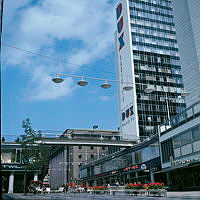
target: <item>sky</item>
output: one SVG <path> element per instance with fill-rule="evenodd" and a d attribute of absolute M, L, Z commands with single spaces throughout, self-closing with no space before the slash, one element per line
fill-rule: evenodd
<path fill-rule="evenodd" d="M 2 134 L 6 139 L 6 141 L 14 141 L 16 137 L 24 133 L 22 126 L 22 121 L 29 118 L 34 129 L 43 131 L 44 133 L 57 131 L 61 133 L 66 129 L 70 128 L 85 129 L 92 129 L 93 125 L 98 125 L 99 129 L 110 130 L 116 130 L 119 126 L 117 88 L 116 83 L 112 83 L 111 89 L 101 89 L 102 81 L 88 80 L 89 84 L 85 87 L 80 87 L 75 83 L 80 79 L 65 76 L 65 81 L 59 84 L 55 84 L 50 80 L 58 73 L 94 77 L 112 80 L 116 79 L 115 70 L 115 58 L 114 33 L 116 29 L 115 12 L 116 0 L 28 0 L 5 0 L 4 5 L 3 27 L 2 38 L 2 53 L 1 57 L 2 67 Z"/>

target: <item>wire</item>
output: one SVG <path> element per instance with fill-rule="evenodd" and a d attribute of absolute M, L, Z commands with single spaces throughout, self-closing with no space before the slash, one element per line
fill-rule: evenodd
<path fill-rule="evenodd" d="M 28 50 L 18 47 L 8 44 L 3 42 L 2 45 L 7 46 L 7 47 L 15 49 L 21 51 L 31 54 L 42 57 L 55 61 L 69 64 L 75 66 L 81 67 L 81 65 L 76 64 L 68 62 L 64 60 L 59 59 L 49 56 L 38 53 Z M 115 75 L 115 73 L 103 70 L 99 70 L 95 69 L 95 70 L 100 71 L 106 73 L 112 74 Z M 86 67 L 84 65 L 84 68 L 87 68 L 91 70 L 94 70 L 94 68 Z"/>

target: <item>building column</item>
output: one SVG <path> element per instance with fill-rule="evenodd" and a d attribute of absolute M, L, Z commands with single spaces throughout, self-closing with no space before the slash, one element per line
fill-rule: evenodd
<path fill-rule="evenodd" d="M 154 183 L 155 182 L 154 175 L 152 170 L 150 170 L 150 177 L 151 183 Z"/>
<path fill-rule="evenodd" d="M 14 172 L 11 172 L 9 178 L 9 184 L 8 193 L 13 193 L 14 187 Z"/>
<path fill-rule="evenodd" d="M 167 185 L 170 185 L 170 180 L 169 173 L 166 173 Z"/>
<path fill-rule="evenodd" d="M 138 182 L 138 172 L 135 172 L 136 182 L 137 184 Z"/>
<path fill-rule="evenodd" d="M 34 175 L 34 181 L 38 181 L 38 172 L 35 172 Z"/>

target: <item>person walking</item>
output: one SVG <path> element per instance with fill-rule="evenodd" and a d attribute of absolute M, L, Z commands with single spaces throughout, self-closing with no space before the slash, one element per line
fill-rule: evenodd
<path fill-rule="evenodd" d="M 76 184 L 75 182 L 72 182 L 71 187 L 72 187 L 72 191 L 74 194 L 75 196 Z"/>

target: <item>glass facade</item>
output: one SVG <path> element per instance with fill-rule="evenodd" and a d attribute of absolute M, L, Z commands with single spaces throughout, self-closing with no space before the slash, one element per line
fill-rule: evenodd
<path fill-rule="evenodd" d="M 179 98 L 183 90 L 183 84 L 181 72 L 180 60 L 173 17 L 171 1 L 167 0 L 129 0 L 130 22 L 132 41 L 134 70 L 136 87 L 138 117 L 139 125 L 139 132 L 140 136 L 148 136 L 152 134 L 157 130 L 157 126 L 185 109 L 185 104 L 184 98 Z M 155 91 L 150 94 L 145 93 L 145 88 L 151 88 Z"/>
<path fill-rule="evenodd" d="M 114 170 L 122 170 L 128 167 L 136 166 L 139 164 L 141 164 L 149 161 L 159 157 L 159 145 L 158 141 L 156 141 L 148 146 L 132 152 L 121 154 L 123 155 L 115 156 L 109 156 L 111 157 L 107 160 L 93 166 L 91 165 L 87 168 L 81 169 L 80 174 L 80 178 L 88 177 L 113 171 Z"/>
<path fill-rule="evenodd" d="M 193 154 L 191 153 L 195 154 L 196 152 L 200 152 L 200 125 L 197 126 L 192 128 L 191 128 L 173 137 L 172 136 L 173 143 L 174 157 L 175 159 L 178 158 L 182 157 L 186 155 Z"/>

